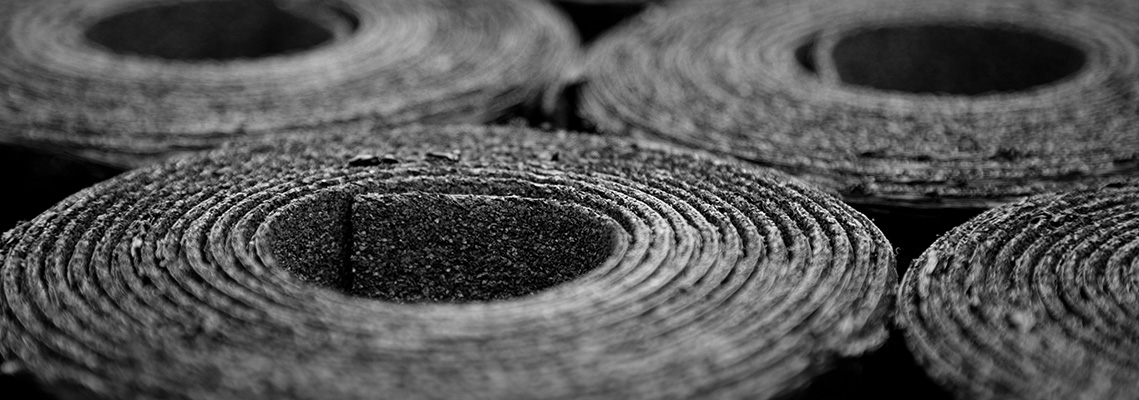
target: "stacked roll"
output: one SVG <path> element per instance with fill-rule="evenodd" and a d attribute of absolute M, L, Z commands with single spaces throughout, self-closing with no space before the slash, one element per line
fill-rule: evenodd
<path fill-rule="evenodd" d="M 505 128 L 451 127 L 316 130 L 227 148 L 212 153 L 135 170 L 81 192 L 4 236 L 0 254 L 0 351 L 5 371 L 32 375 L 57 394 L 101 397 L 252 398 L 453 398 L 766 398 L 795 392 L 842 357 L 859 355 L 881 345 L 893 302 L 895 279 L 891 246 L 866 218 L 833 198 L 780 174 L 662 146 L 600 137 Z"/>
<path fill-rule="evenodd" d="M 983 209 L 1047 191 L 1093 187 L 1136 175 L 1139 161 L 1139 26 L 1139 3 L 1127 0 L 976 0 L 956 1 L 862 0 L 729 0 L 714 2 L 681 2 L 658 9 L 597 42 L 590 54 L 582 97 L 582 114 L 601 132 L 663 139 L 781 169 L 839 193 L 849 203 L 895 211 L 934 212 L 952 209 Z"/>
<path fill-rule="evenodd" d="M 899 321 L 910 347 L 932 376 L 964 399 L 1132 399 L 1139 390 L 1139 285 L 1136 256 L 1139 231 L 1139 187 L 1134 182 L 1095 189 L 1040 196 L 988 212 L 949 233 L 925 252 L 904 279 L 899 300 Z"/>
<path fill-rule="evenodd" d="M 527 0 L 480 0 L 459 2 L 436 0 L 262 0 L 240 1 L 210 0 L 19 0 L 0 3 L 0 140 L 63 150 L 108 163 L 135 167 L 180 152 L 208 148 L 233 137 L 255 136 L 346 121 L 371 120 L 390 125 L 418 122 L 487 122 L 520 107 L 536 103 L 561 81 L 564 69 L 576 58 L 576 38 L 569 23 L 547 3 Z"/>

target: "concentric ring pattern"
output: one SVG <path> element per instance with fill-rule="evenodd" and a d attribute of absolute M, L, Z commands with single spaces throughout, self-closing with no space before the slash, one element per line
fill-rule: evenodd
<path fill-rule="evenodd" d="M 547 3 L 530 0 L 478 0 L 468 1 L 416 0 L 373 1 L 363 0 L 15 0 L 0 5 L 0 140 L 63 148 L 107 162 L 135 167 L 173 153 L 212 147 L 224 139 L 353 120 L 374 120 L 387 125 L 436 122 L 487 122 L 516 107 L 539 103 L 548 90 L 562 79 L 563 72 L 577 57 L 577 40 L 568 21 Z"/>
<path fill-rule="evenodd" d="M 891 246 L 869 220 L 833 198 L 780 174 L 660 146 L 592 136 L 485 127 L 409 127 L 391 131 L 357 127 L 284 136 L 135 170 L 81 192 L 3 236 L 0 293 L 0 351 L 6 370 L 27 371 L 55 391 L 111 397 L 233 398 L 769 398 L 794 391 L 828 369 L 837 358 L 865 353 L 884 342 L 896 284 Z M 566 248 L 569 239 L 605 244 L 600 257 L 575 278 L 527 295 L 491 296 L 491 301 L 397 301 L 343 289 L 344 277 L 369 280 L 364 259 L 429 235 L 427 231 L 385 224 L 393 218 L 453 225 L 457 233 L 481 223 L 482 231 L 433 243 L 438 248 L 496 242 L 512 221 L 493 219 L 495 206 L 507 209 L 534 232 L 533 252 L 588 253 L 585 247 Z M 508 248 L 494 256 L 502 271 L 525 268 Z M 576 218 L 590 235 L 559 226 L 557 217 Z M 436 276 L 472 276 L 467 266 L 447 264 L 452 270 Z M 347 223 L 360 239 L 338 240 L 337 231 Z"/>
<path fill-rule="evenodd" d="M 965 399 L 1132 399 L 1139 390 L 1139 272 L 1136 260 L 1139 239 L 1139 186 L 1129 183 L 1088 190 L 1043 195 L 987 212 L 941 238 L 920 257 L 904 278 L 899 299 L 899 322 L 909 345 L 931 376 Z"/>
<path fill-rule="evenodd" d="M 783 170 L 840 193 L 850 203 L 911 208 L 986 208 L 1047 191 L 1092 187 L 1136 175 L 1139 120 L 1139 3 L 1127 0 L 951 0 L 939 1 L 881 0 L 728 0 L 711 2 L 680 2 L 652 10 L 637 21 L 600 40 L 591 50 L 582 95 L 582 113 L 600 132 L 654 137 L 730 155 Z M 987 73 L 999 75 L 984 86 L 938 87 L 943 73 L 959 80 L 984 78 Z M 1020 55 L 1040 61 L 1017 65 Z M 955 41 L 976 40 L 956 47 Z"/>

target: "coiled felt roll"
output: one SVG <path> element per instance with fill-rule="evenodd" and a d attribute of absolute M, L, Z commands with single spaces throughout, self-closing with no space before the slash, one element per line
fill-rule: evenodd
<path fill-rule="evenodd" d="M 768 398 L 797 390 L 840 358 L 869 352 L 884 341 L 896 279 L 890 245 L 866 218 L 833 198 L 777 173 L 659 146 L 598 137 L 500 127 L 409 127 L 390 131 L 356 127 L 352 130 L 318 131 L 266 140 L 132 171 L 79 193 L 3 237 L 0 290 L 0 352 L 7 370 L 33 375 L 51 391 L 92 396 L 198 398 L 528 398 Z"/>
<path fill-rule="evenodd" d="M 0 3 L 0 132 L 6 140 L 65 148 L 102 161 L 135 167 L 183 151 L 210 148 L 225 139 L 354 120 L 374 120 L 387 125 L 439 122 L 488 122 L 516 108 L 539 102 L 551 86 L 560 81 L 565 67 L 577 58 L 577 40 L 568 21 L 548 4 L 534 0 L 405 0 L 383 1 L 351 0 L 19 0 Z"/>
<path fill-rule="evenodd" d="M 1139 286 L 1136 257 L 1139 238 L 1139 187 L 1134 182 L 1093 189 L 1045 195 L 986 212 L 942 237 L 917 260 L 904 279 L 898 301 L 898 320 L 908 344 L 931 375 L 963 399 L 1132 399 L 1139 390 Z"/>
<path fill-rule="evenodd" d="M 1047 191 L 1092 187 L 1136 175 L 1139 141 L 1139 31 L 1139 3 L 1127 0 L 986 0 L 944 1 L 872 0 L 730 0 L 718 2 L 682 2 L 655 11 L 598 41 L 591 52 L 582 93 L 582 114 L 602 133 L 619 133 L 658 138 L 734 156 L 783 170 L 838 192 L 849 203 L 900 210 L 983 209 Z"/>

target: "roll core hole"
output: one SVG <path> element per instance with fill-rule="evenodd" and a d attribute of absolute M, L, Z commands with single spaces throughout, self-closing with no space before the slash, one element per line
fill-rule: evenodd
<path fill-rule="evenodd" d="M 933 25 L 886 27 L 852 32 L 836 42 L 831 52 L 832 61 L 840 82 L 883 90 L 916 93 L 937 93 L 955 95 L 978 95 L 987 93 L 1020 91 L 1058 81 L 1075 73 L 1085 64 L 1086 56 L 1082 50 L 1062 41 L 1038 33 L 999 27 Z"/>
<path fill-rule="evenodd" d="M 313 198 L 284 212 L 270 226 L 270 248 L 279 265 L 305 281 L 350 295 L 400 303 L 443 302 L 456 303 L 499 300 L 524 296 L 567 282 L 597 267 L 609 257 L 614 243 L 614 228 L 596 213 L 583 207 L 554 201 L 512 197 L 418 193 L 349 195 L 332 193 Z"/>
<path fill-rule="evenodd" d="M 359 27 L 359 20 L 347 10 L 326 5 L 304 4 L 285 6 L 269 0 L 226 1 L 211 0 L 177 2 L 130 10 L 108 16 L 89 27 L 84 33 L 88 41 L 115 53 L 188 61 L 256 58 L 294 53 L 315 48 L 352 33 Z"/>

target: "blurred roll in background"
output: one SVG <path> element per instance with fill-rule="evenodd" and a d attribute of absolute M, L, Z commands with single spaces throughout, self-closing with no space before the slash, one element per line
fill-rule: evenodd
<path fill-rule="evenodd" d="M 1139 160 L 1139 3 L 1120 0 L 1057 1 L 1021 0 L 913 1 L 904 0 L 726 0 L 676 3 L 655 9 L 599 40 L 589 51 L 579 111 L 596 132 L 662 140 L 713 151 L 786 171 L 827 189 L 872 216 L 900 248 L 902 266 L 943 232 L 986 209 L 1042 192 L 1094 187 L 1136 175 Z"/>
<path fill-rule="evenodd" d="M 230 138 L 272 135 L 298 128 L 364 121 L 385 125 L 458 122 L 479 123 L 540 113 L 542 98 L 562 80 L 563 71 L 577 59 L 577 38 L 570 23 L 549 3 L 519 0 L 420 1 L 301 0 L 195 1 L 155 0 L 19 0 L 0 3 L 0 133 L 0 144 L 31 158 L 45 157 L 75 159 L 100 165 L 93 174 L 75 165 L 43 170 L 30 167 L 53 162 L 39 160 L 25 168 L 5 169 L 14 176 L 3 184 L 16 192 L 35 190 L 19 182 L 79 181 L 91 184 L 115 172 L 214 146 Z M 62 197 L 16 199 L 21 209 L 42 211 Z M 29 217 L 26 212 L 5 217 L 7 221 Z"/>

